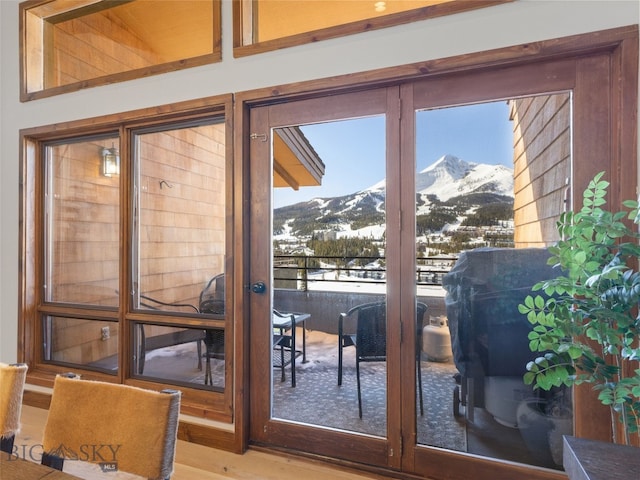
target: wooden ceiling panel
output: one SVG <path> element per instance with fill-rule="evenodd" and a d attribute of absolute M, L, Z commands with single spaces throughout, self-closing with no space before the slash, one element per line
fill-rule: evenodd
<path fill-rule="evenodd" d="M 151 50 L 166 61 L 172 61 L 213 53 L 213 1 L 193 0 L 165 0 L 161 1 L 147 0 L 138 0 L 122 4 L 109 10 L 110 14 L 152 49 Z"/>

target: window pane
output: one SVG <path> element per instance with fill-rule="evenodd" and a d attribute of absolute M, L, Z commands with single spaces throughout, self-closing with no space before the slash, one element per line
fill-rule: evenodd
<path fill-rule="evenodd" d="M 234 47 L 239 47 L 267 42 L 277 39 L 285 40 L 277 43 L 277 48 L 296 45 L 396 25 L 488 6 L 483 2 L 473 2 L 457 0 L 388 0 L 384 1 L 324 0 L 306 0 L 298 3 L 288 0 L 241 0 L 242 13 L 235 21 L 236 28 L 241 28 L 241 42 Z M 304 35 L 313 32 L 313 35 Z"/>
<path fill-rule="evenodd" d="M 117 137 L 86 139 L 46 146 L 45 223 L 46 246 L 45 253 L 45 300 L 51 302 L 75 303 L 118 307 L 119 265 L 119 171 L 105 172 L 104 167 L 105 161 L 113 168 L 119 168 L 119 142 Z"/>
<path fill-rule="evenodd" d="M 124 2 L 77 1 L 69 8 L 69 2 L 55 1 L 28 9 L 25 14 L 26 36 L 26 49 L 27 93 L 72 84 L 124 72 L 186 60 L 214 54 L 214 36 L 215 14 L 213 1 L 193 0 L 165 0 L 157 2 L 135 0 Z"/>
<path fill-rule="evenodd" d="M 572 390 L 558 387 L 547 393 L 523 382 L 527 363 L 540 355 L 530 351 L 528 335 L 533 327 L 517 308 L 537 282 L 557 276 L 547 262 L 549 255 L 546 248 L 559 239 L 554 225 L 568 206 L 565 202 L 567 184 L 571 176 L 571 97 L 569 92 L 481 104 L 417 111 L 416 240 L 418 256 L 416 265 L 418 298 L 430 307 L 417 347 L 421 357 L 425 410 L 417 419 L 418 443 L 556 469 L 562 469 L 562 434 L 572 435 Z"/>
<path fill-rule="evenodd" d="M 251 8 L 246 1 L 244 5 L 251 9 L 254 16 L 254 43 L 262 42 L 349 23 L 420 8 L 431 5 L 450 2 L 452 0 L 416 0 L 406 1 L 390 0 L 377 2 L 373 1 L 368 2 L 348 0 L 344 1 L 308 0 L 304 2 L 292 2 L 288 0 L 271 0 L 264 2 L 251 2 Z"/>
<path fill-rule="evenodd" d="M 216 122 L 184 125 L 168 130 L 146 132 L 135 135 L 136 190 L 138 195 L 135 211 L 134 254 L 136 265 L 134 272 L 134 308 L 189 313 L 224 313 L 225 290 L 224 285 L 226 227 L 225 166 L 225 124 L 216 118 Z M 223 305 L 216 308 L 204 304 L 211 289 Z"/>
<path fill-rule="evenodd" d="M 383 437 L 387 437 L 387 262 L 385 257 L 386 239 L 386 118 L 382 115 L 307 125 L 277 128 L 273 130 L 273 281 L 273 291 L 272 418 Z"/>
<path fill-rule="evenodd" d="M 43 355 L 45 361 L 63 364 L 76 365 L 84 368 L 95 369 L 116 374 L 118 367 L 118 323 L 110 322 L 49 316 L 44 318 L 43 325 L 44 350 Z"/>
<path fill-rule="evenodd" d="M 188 328 L 136 323 L 134 327 L 134 342 L 135 350 L 134 375 L 155 379 L 164 383 L 169 382 L 174 384 L 223 391 L 225 384 L 225 340 L 224 327 L 221 323 L 220 328 Z"/>

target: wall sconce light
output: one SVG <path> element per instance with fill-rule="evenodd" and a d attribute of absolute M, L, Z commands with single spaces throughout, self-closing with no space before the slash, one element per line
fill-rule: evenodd
<path fill-rule="evenodd" d="M 120 175 L 120 158 L 118 149 L 114 147 L 111 148 L 103 148 L 101 152 L 102 158 L 102 174 L 106 177 L 110 177 L 113 175 Z"/>

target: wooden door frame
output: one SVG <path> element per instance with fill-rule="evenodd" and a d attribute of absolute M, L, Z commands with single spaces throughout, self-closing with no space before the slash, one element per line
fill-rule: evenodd
<path fill-rule="evenodd" d="M 580 191 L 593 172 L 605 169 L 610 172 L 610 181 L 620 188 L 611 190 L 609 201 L 615 206 L 632 191 L 631 199 L 635 194 L 638 170 L 637 136 L 638 76 L 638 25 L 630 26 L 513 46 L 490 51 L 469 54 L 343 76 L 243 92 L 236 95 L 235 117 L 236 125 L 248 126 L 252 108 L 306 98 L 318 98 L 343 93 L 459 73 L 470 75 L 486 71 L 496 71 L 508 66 L 524 66 L 557 59 L 581 59 L 576 78 L 578 86 L 594 82 L 589 57 L 604 55 L 608 60 L 610 79 L 608 90 L 595 96 L 576 99 L 575 115 L 598 119 L 603 124 L 599 129 L 610 132 L 604 144 L 599 136 L 582 136 L 580 145 L 574 152 L 574 157 L 579 157 L 591 148 L 602 153 L 603 160 L 575 173 L 573 195 Z M 417 461 L 413 453 L 405 454 L 403 465 L 405 470 L 414 472 L 426 469 L 436 478 L 466 478 L 471 474 L 480 480 L 500 477 L 506 475 L 545 479 L 565 478 L 562 473 L 435 449 L 423 460 Z M 242 128 L 235 131 L 234 150 L 243 173 L 243 191 L 237 194 L 242 200 L 244 216 L 249 214 L 248 178 L 250 154 L 248 128 Z M 242 425 L 244 436 L 240 441 L 245 449 L 250 444 L 249 427 L 249 375 L 242 375 L 243 382 L 236 390 L 237 400 L 236 421 Z M 595 422 L 577 420 L 575 430 L 577 436 L 608 440 L 608 421 Z M 249 311 L 247 307 L 241 326 L 237 324 L 238 346 L 242 345 L 243 365 L 250 366 Z M 598 406 L 598 402 L 590 392 L 583 388 L 577 391 L 575 402 L 577 411 L 587 412 Z M 249 282 L 251 270 L 247 256 L 244 261 L 245 288 Z M 247 228 L 243 235 L 246 254 L 250 241 Z M 602 99 L 597 97 L 607 97 L 608 104 L 603 107 Z M 375 465 L 375 461 L 364 460 L 363 464 Z M 340 448 L 351 448 L 345 444 Z"/>
<path fill-rule="evenodd" d="M 249 294 L 248 304 L 252 313 L 248 321 L 252 335 L 249 341 L 250 359 L 250 408 L 252 423 L 249 428 L 251 439 L 256 442 L 290 448 L 304 444 L 311 453 L 359 462 L 375 462 L 376 466 L 399 469 L 401 460 L 399 453 L 400 396 L 387 395 L 387 407 L 388 425 L 395 426 L 396 431 L 390 431 L 387 439 L 362 436 L 360 441 L 353 441 L 357 433 L 331 431 L 313 426 L 280 421 L 270 417 L 270 381 L 272 373 L 270 364 L 271 346 L 267 340 L 271 335 L 271 295 Z M 398 108 L 398 87 L 371 89 L 337 96 L 307 99 L 253 109 L 250 124 L 250 134 L 255 137 L 250 144 L 250 168 L 248 172 L 251 198 L 270 199 L 272 185 L 266 179 L 271 177 L 271 162 L 263 161 L 270 158 L 271 130 L 280 126 L 299 125 L 312 122 L 341 120 L 347 118 L 385 114 Z M 262 281 L 267 284 L 267 292 L 271 292 L 271 202 L 255 201 L 249 208 L 249 225 L 254 232 L 250 242 L 250 258 L 263 259 L 253 266 L 247 284 Z M 400 370 L 398 361 L 390 360 L 387 364 L 388 391 L 399 392 Z M 397 206 L 389 205 L 395 203 L 388 194 L 387 211 L 387 222 L 394 225 L 398 220 Z M 397 153 L 392 155 L 387 144 L 387 169 L 393 168 L 392 177 L 398 177 Z M 394 342 L 399 343 L 399 331 L 388 328 L 387 346 L 392 351 Z M 393 302 L 398 303 L 399 299 L 392 300 L 389 294 L 388 308 L 394 308 Z M 399 278 L 399 273 L 387 272 Z M 342 448 L 348 442 L 352 448 Z M 387 132 L 393 129 L 387 125 Z"/>

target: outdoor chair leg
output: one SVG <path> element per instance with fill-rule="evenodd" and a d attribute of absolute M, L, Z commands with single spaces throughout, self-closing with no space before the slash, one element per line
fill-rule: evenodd
<path fill-rule="evenodd" d="M 296 387 L 296 374 L 295 370 L 296 358 L 296 327 L 295 322 L 292 321 L 292 326 L 290 339 L 291 345 L 290 344 L 291 361 L 290 363 L 291 367 L 291 371 L 292 387 Z M 303 328 L 303 340 L 304 338 L 304 326 Z M 303 348 L 303 352 L 306 350 Z"/>
<path fill-rule="evenodd" d="M 142 375 L 144 371 L 145 362 L 146 358 L 146 337 L 144 329 L 144 324 L 139 324 L 140 340 L 138 362 L 138 374 Z"/>
<path fill-rule="evenodd" d="M 338 386 L 342 386 L 342 374 L 343 346 L 343 341 L 341 337 L 339 335 L 338 341 L 339 345 L 338 346 Z"/>
<path fill-rule="evenodd" d="M 420 358 L 418 358 L 417 363 L 417 369 L 418 383 L 419 395 L 420 411 L 420 415 L 423 416 L 424 415 L 423 396 L 422 383 L 421 366 L 421 362 Z"/>
<path fill-rule="evenodd" d="M 212 376 L 211 365 L 209 348 L 207 346 L 206 350 L 205 371 L 205 385 L 210 384 L 208 385 L 212 385 Z"/>
<path fill-rule="evenodd" d="M 280 365 L 281 369 L 281 382 L 285 382 L 285 362 L 284 351 L 284 347 L 281 343 L 280 347 L 281 355 L 281 361 Z"/>
<path fill-rule="evenodd" d="M 362 418 L 362 405 L 361 392 L 360 371 L 359 367 L 359 363 L 356 359 L 357 386 L 358 399 L 359 417 L 360 418 Z"/>

